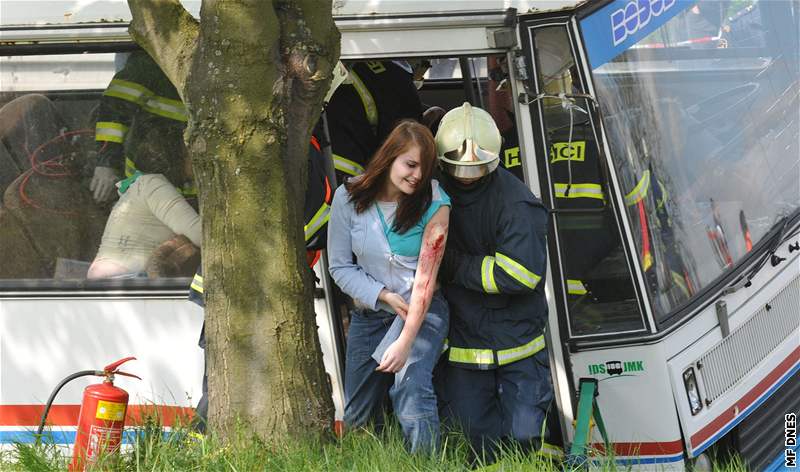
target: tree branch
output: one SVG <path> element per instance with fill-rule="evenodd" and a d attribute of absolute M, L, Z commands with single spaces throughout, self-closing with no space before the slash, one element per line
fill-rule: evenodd
<path fill-rule="evenodd" d="M 129 28 L 129 33 L 133 38 L 157 63 L 176 88 L 182 99 L 186 102 L 186 80 L 192 63 L 199 34 L 199 23 L 184 9 L 179 0 L 127 0 L 133 19 Z"/>

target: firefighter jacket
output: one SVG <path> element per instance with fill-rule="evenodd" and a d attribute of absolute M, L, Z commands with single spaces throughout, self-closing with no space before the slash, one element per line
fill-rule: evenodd
<path fill-rule="evenodd" d="M 182 132 L 188 120 L 188 114 L 175 88 L 156 63 L 143 51 L 134 51 L 123 68 L 117 72 L 104 92 L 99 105 L 95 133 L 98 149 L 97 165 L 125 171 L 126 177 L 130 177 L 137 169 L 147 173 L 166 173 L 169 167 L 178 163 L 160 162 L 154 154 L 174 160 L 176 155 L 174 148 L 183 146 Z M 157 135 L 142 129 L 134 133 L 136 127 L 156 129 L 173 129 L 177 131 L 168 135 L 169 139 L 147 139 Z M 149 142 L 177 140 L 177 142 Z M 152 162 L 142 162 L 145 158 Z"/>
<path fill-rule="evenodd" d="M 330 206 L 333 195 L 330 184 L 325 172 L 325 159 L 320 145 L 316 137 L 312 136 L 308 157 L 308 182 L 304 212 L 304 235 L 307 252 L 316 252 L 325 247 L 327 240 L 327 225 L 330 214 Z M 189 300 L 204 307 L 203 292 L 203 284 L 202 267 L 199 267 L 190 286 Z M 312 261 L 316 263 L 316 256 Z"/>
<path fill-rule="evenodd" d="M 422 106 L 410 71 L 393 61 L 371 61 L 354 63 L 348 67 L 351 83 L 342 84 L 336 91 L 326 109 L 329 130 L 332 143 L 334 164 L 338 179 L 341 183 L 348 177 L 361 174 L 371 157 L 399 121 L 407 118 L 420 121 L 422 112 Z"/>
<path fill-rule="evenodd" d="M 521 181 L 524 181 L 522 162 L 516 124 L 502 135 L 503 140 L 503 144 L 500 157 L 502 166 Z"/>
<path fill-rule="evenodd" d="M 547 212 L 539 199 L 533 196 L 526 186 L 506 170 L 500 168 L 468 187 L 445 175 L 442 183 L 452 202 L 447 248 L 456 254 L 451 280 L 444 280 L 443 289 L 451 310 L 448 359 L 451 364 L 470 369 L 493 369 L 532 356 L 545 347 L 543 335 L 547 310 L 544 293 L 544 277 L 546 266 L 546 234 Z"/>
<path fill-rule="evenodd" d="M 327 225 L 330 213 L 330 205 L 332 201 L 332 189 L 325 171 L 325 158 L 320 145 L 316 137 L 312 136 L 308 159 L 308 180 L 304 210 L 304 240 L 308 251 L 323 249 L 327 241 Z"/>
<path fill-rule="evenodd" d="M 548 158 L 553 184 L 554 206 L 559 209 L 590 209 L 602 208 L 606 199 L 602 183 L 600 156 L 596 144 L 591 136 L 591 130 L 577 127 L 571 133 L 567 130 L 559 130 L 550 134 L 551 145 Z"/>
<path fill-rule="evenodd" d="M 553 206 L 559 210 L 589 210 L 585 212 L 562 213 L 558 215 L 557 220 L 560 233 L 565 275 L 566 290 L 570 296 L 585 296 L 590 290 L 587 281 L 587 275 L 594 271 L 619 243 L 615 230 L 616 226 L 607 213 L 596 211 L 603 208 L 607 200 L 603 185 L 602 171 L 599 152 L 591 130 L 579 125 L 572 129 L 562 128 L 549 133 L 550 147 L 548 159 L 549 171 L 552 181 Z"/>

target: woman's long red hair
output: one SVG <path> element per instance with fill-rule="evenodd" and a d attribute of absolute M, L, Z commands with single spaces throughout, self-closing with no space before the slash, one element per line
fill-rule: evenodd
<path fill-rule="evenodd" d="M 430 205 L 432 198 L 431 181 L 436 159 L 434 138 L 428 128 L 412 120 L 403 120 L 395 127 L 375 154 L 362 175 L 345 183 L 350 196 L 349 200 L 353 203 L 358 214 L 366 211 L 375 201 L 389 179 L 390 168 L 397 157 L 416 145 L 419 149 L 420 156 L 421 178 L 416 191 L 410 195 L 403 194 L 399 200 L 393 230 L 402 234 L 418 223 Z"/>

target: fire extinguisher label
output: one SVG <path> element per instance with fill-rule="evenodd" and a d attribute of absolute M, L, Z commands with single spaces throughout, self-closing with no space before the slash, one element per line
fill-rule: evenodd
<path fill-rule="evenodd" d="M 122 432 L 118 429 L 109 428 L 92 425 L 90 428 L 85 458 L 88 463 L 94 463 L 102 451 L 110 452 L 115 451 L 121 442 Z"/>
<path fill-rule="evenodd" d="M 124 418 L 126 405 L 123 403 L 110 402 L 101 400 L 97 403 L 96 418 L 99 419 L 114 421 L 122 421 Z"/>

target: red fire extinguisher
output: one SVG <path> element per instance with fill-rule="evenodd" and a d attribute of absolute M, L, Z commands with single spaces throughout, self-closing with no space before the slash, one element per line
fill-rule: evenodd
<path fill-rule="evenodd" d="M 113 385 L 114 375 L 120 375 L 142 379 L 136 375 L 119 371 L 117 367 L 130 360 L 135 360 L 135 357 L 127 357 L 108 365 L 101 371 L 97 371 L 93 374 L 105 377 L 102 383 L 87 386 L 84 391 L 79 417 L 76 439 L 74 445 L 73 459 L 69 471 L 82 471 L 94 464 L 102 454 L 114 453 L 118 451 L 121 443 L 129 395 L 126 391 Z"/>

